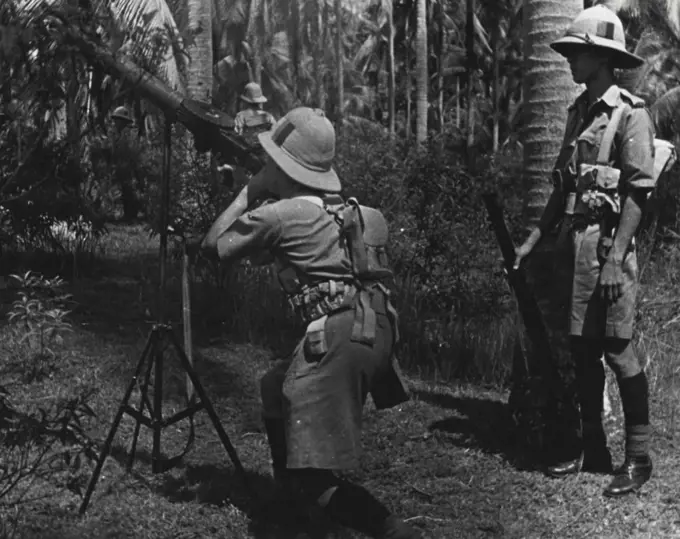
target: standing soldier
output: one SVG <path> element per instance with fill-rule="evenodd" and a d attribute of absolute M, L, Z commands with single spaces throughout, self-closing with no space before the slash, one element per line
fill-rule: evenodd
<path fill-rule="evenodd" d="M 290 111 L 270 132 L 258 135 L 269 161 L 262 172 L 253 177 L 238 197 L 215 222 L 201 244 L 204 250 L 227 261 L 264 252 L 273 255 L 279 270 L 279 279 L 295 312 L 307 330 L 290 358 L 279 361 L 261 380 L 264 423 L 270 445 L 275 481 L 300 488 L 317 506 L 341 524 L 378 538 L 405 539 L 420 537 L 415 530 L 396 517 L 363 487 L 338 478 L 334 472 L 355 468 L 360 461 L 362 408 L 370 391 L 378 408 L 391 407 L 408 399 L 392 361 L 397 329 L 396 314 L 383 281 L 391 276 L 386 260 L 387 224 L 379 211 L 361 206 L 351 199 L 346 205 L 338 195 L 341 183 L 332 166 L 335 150 L 335 130 L 321 110 L 301 107 Z M 275 200 L 247 212 L 248 200 L 259 200 L 272 196 Z"/>
<path fill-rule="evenodd" d="M 585 10 L 573 21 L 565 36 L 552 44 L 552 48 L 567 58 L 575 83 L 585 84 L 586 89 L 569 109 L 563 146 L 554 173 L 554 189 L 538 226 L 516 253 L 516 268 L 545 233 L 560 225 L 560 248 L 567 248 L 572 259 L 570 318 L 569 324 L 580 406 L 583 440 L 582 447 L 572 447 L 573 458 L 550 467 L 549 474 L 559 478 L 583 470 L 606 472 L 611 471 L 611 459 L 602 422 L 603 393 L 605 374 L 600 358 L 603 354 L 616 375 L 622 402 L 626 428 L 625 460 L 604 492 L 606 496 L 619 496 L 639 489 L 652 475 L 652 462 L 649 455 L 650 434 L 647 379 L 631 343 L 639 278 L 634 238 L 648 193 L 655 187 L 653 121 L 642 100 L 614 84 L 614 69 L 631 69 L 643 64 L 642 59 L 626 51 L 624 29 L 617 15 L 603 5 Z"/>
<path fill-rule="evenodd" d="M 240 100 L 246 105 L 243 109 L 237 113 L 234 122 L 234 128 L 237 134 L 241 135 L 255 131 L 259 133 L 271 129 L 276 120 L 271 114 L 262 109 L 263 104 L 267 102 L 267 98 L 263 95 L 261 87 L 257 83 L 251 82 L 246 85 L 243 94 L 239 96 Z"/>
<path fill-rule="evenodd" d="M 113 122 L 112 155 L 111 165 L 113 169 L 114 179 L 120 190 L 124 217 L 128 220 L 133 220 L 137 218 L 142 207 L 140 198 L 143 188 L 137 169 L 140 151 L 138 137 L 134 137 L 133 130 L 134 120 L 128 108 L 124 106 L 118 106 L 112 113 L 111 118 Z"/>
<path fill-rule="evenodd" d="M 264 96 L 261 88 L 257 83 L 251 82 L 246 85 L 243 94 L 238 97 L 246 106 L 238 112 L 234 120 L 234 129 L 237 134 L 244 137 L 248 143 L 259 146 L 258 135 L 271 129 L 276 120 L 270 113 L 262 109 L 263 104 L 267 102 L 267 98 Z M 227 174 L 231 173 L 232 177 L 229 181 L 230 184 L 236 183 L 242 187 L 247 181 L 247 177 L 245 171 L 238 167 L 228 164 L 221 164 L 217 170 Z"/>

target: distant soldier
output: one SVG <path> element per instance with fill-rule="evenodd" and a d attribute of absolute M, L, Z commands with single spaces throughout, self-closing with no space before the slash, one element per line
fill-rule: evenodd
<path fill-rule="evenodd" d="M 238 112 L 234 120 L 234 129 L 237 134 L 244 137 L 249 144 L 260 147 L 257 135 L 270 130 L 276 120 L 270 113 L 262 109 L 263 104 L 267 102 L 267 98 L 263 94 L 261 87 L 257 83 L 251 82 L 246 85 L 243 94 L 239 96 L 245 108 Z M 247 175 L 241 168 L 227 163 L 218 166 L 218 171 L 223 172 L 228 179 L 227 184 L 236 184 L 242 187 L 247 181 Z"/>
<path fill-rule="evenodd" d="M 234 129 L 237 134 L 250 136 L 271 129 L 276 120 L 269 112 L 263 110 L 262 105 L 268 101 L 262 92 L 261 88 L 257 83 L 251 82 L 246 85 L 243 94 L 239 96 L 240 100 L 245 104 L 244 108 L 236 115 L 234 122 Z"/>
<path fill-rule="evenodd" d="M 626 51 L 623 25 L 614 12 L 602 5 L 585 10 L 574 20 L 563 37 L 552 44 L 552 48 L 567 58 L 575 83 L 585 84 L 586 89 L 569 109 L 563 146 L 555 168 L 554 189 L 539 225 L 517 251 L 516 266 L 531 252 L 542 236 L 560 227 L 558 251 L 568 253 L 572 261 L 570 273 L 555 284 L 571 284 L 563 309 L 571 337 L 572 355 L 575 367 L 583 435 L 581 446 L 564 448 L 571 453 L 568 458 L 549 467 L 549 475 L 563 477 L 583 470 L 608 473 L 612 466 L 602 419 L 605 374 L 600 358 L 603 353 L 618 382 L 626 428 L 625 461 L 614 473 L 614 479 L 603 493 L 608 496 L 619 496 L 638 490 L 651 476 L 648 382 L 631 342 L 639 275 L 634 237 L 648 196 L 656 181 L 653 121 L 643 101 L 614 84 L 614 69 L 631 69 L 642 65 L 644 60 Z"/>
<path fill-rule="evenodd" d="M 127 128 L 131 127 L 134 123 L 132 116 L 126 106 L 118 106 L 114 111 L 111 116 L 117 134 L 122 134 Z"/>
<path fill-rule="evenodd" d="M 124 106 L 118 106 L 111 115 L 114 127 L 114 136 L 112 140 L 112 160 L 111 165 L 115 183 L 120 189 L 122 206 L 125 219 L 132 220 L 137 218 L 143 206 L 140 199 L 143 189 L 143 183 L 137 170 L 140 151 L 138 139 L 134 138 L 132 128 L 135 122 L 128 108 Z"/>

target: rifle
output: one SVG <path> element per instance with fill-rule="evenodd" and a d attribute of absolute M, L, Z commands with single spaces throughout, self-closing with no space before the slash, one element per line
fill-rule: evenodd
<path fill-rule="evenodd" d="M 189 129 L 194 136 L 196 149 L 200 152 L 211 150 L 219 155 L 222 160 L 232 162 L 255 174 L 263 167 L 264 162 L 261 156 L 257 154 L 258 148 L 249 144 L 241 137 L 233 132 L 233 119 L 226 114 L 210 104 L 185 97 L 154 76 L 148 73 L 129 59 L 116 57 L 106 49 L 90 41 L 71 25 L 65 24 L 66 35 L 73 41 L 83 55 L 113 76 L 130 84 L 146 98 L 164 111 L 169 121 L 177 121 Z"/>
<path fill-rule="evenodd" d="M 502 210 L 498 202 L 496 193 L 482 195 L 487 210 L 489 219 L 497 239 L 504 260 L 508 282 L 516 298 L 520 314 L 524 323 L 527 335 L 533 346 L 534 351 L 539 354 L 541 359 L 538 363 L 544 380 L 548 381 L 555 395 L 561 395 L 563 391 L 555 361 L 555 356 L 546 325 L 535 297 L 527 281 L 525 269 L 521 266 L 514 270 L 515 252 L 515 246 L 507 227 Z"/>

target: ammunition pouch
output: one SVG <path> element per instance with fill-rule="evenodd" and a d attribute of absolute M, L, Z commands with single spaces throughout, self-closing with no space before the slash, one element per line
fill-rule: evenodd
<path fill-rule="evenodd" d="M 308 324 L 322 317 L 333 313 L 345 308 L 351 308 L 347 301 L 352 298 L 356 292 L 356 288 L 348 283 L 330 280 L 311 286 L 303 286 L 301 291 L 296 294 L 292 294 L 288 296 L 288 302 L 299 321 L 305 324 Z"/>

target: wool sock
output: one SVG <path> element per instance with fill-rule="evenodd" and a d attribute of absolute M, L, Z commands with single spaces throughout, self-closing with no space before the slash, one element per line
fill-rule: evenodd
<path fill-rule="evenodd" d="M 274 469 L 286 469 L 287 456 L 286 439 L 285 424 L 282 419 L 264 418 L 263 421 L 270 448 L 272 459 L 272 465 Z"/>
<path fill-rule="evenodd" d="M 649 454 L 650 427 L 649 422 L 648 384 L 645 372 L 641 372 L 632 377 L 619 380 L 619 385 L 626 427 L 626 456 L 635 457 L 643 457 Z"/>

